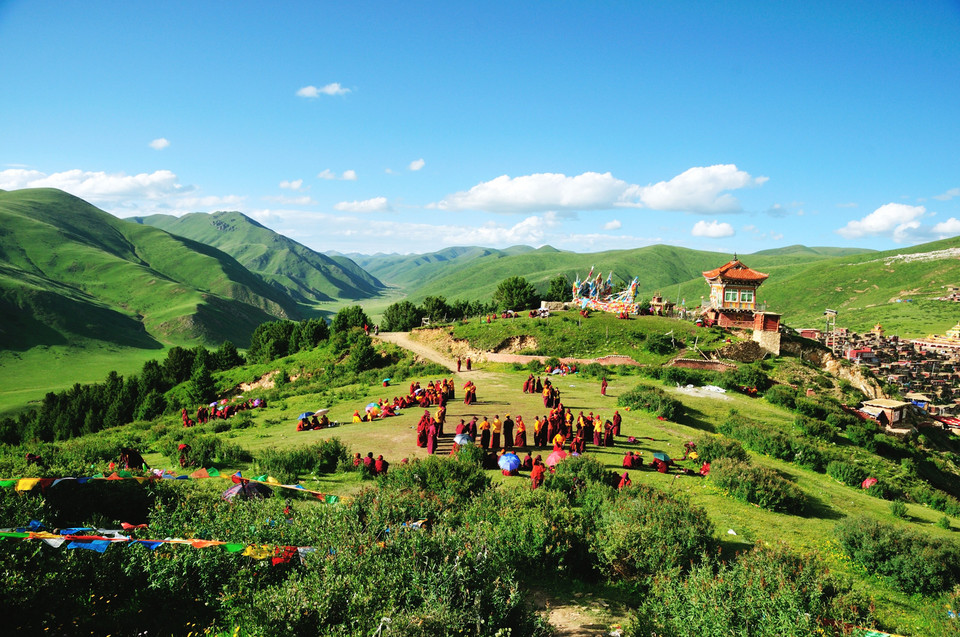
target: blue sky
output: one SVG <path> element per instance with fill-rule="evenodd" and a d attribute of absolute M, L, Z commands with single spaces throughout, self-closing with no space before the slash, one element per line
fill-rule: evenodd
<path fill-rule="evenodd" d="M 583 252 L 661 244 L 742 253 L 794 244 L 894 248 L 960 234 L 960 3 L 955 1 L 897 2 L 382 2 L 69 2 L 0 0 L 0 190 L 55 185 L 119 216 L 238 210 L 318 251 L 424 253 L 450 245 L 546 245 Z"/>

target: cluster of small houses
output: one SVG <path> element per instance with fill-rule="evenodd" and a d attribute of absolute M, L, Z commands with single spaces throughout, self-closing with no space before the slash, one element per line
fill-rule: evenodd
<path fill-rule="evenodd" d="M 902 423 L 908 408 L 915 408 L 935 421 L 960 433 L 960 333 L 960 322 L 945 335 L 910 340 L 885 335 L 882 326 L 878 324 L 867 334 L 858 334 L 841 327 L 826 333 L 816 329 L 799 329 L 800 336 L 820 341 L 852 363 L 865 366 L 881 381 L 897 386 L 905 400 L 878 399 L 864 402 L 861 410 L 894 431 L 898 423 Z"/>

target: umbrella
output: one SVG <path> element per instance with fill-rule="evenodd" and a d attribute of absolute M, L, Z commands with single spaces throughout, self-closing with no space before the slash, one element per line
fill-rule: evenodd
<path fill-rule="evenodd" d="M 457 434 L 454 438 L 454 442 L 459 445 L 464 445 L 472 443 L 473 441 L 472 437 L 468 434 L 464 433 L 460 433 L 462 434 Z"/>
<path fill-rule="evenodd" d="M 304 412 L 300 414 L 297 418 L 297 420 L 302 420 L 310 417 L 314 415 L 314 412 L 311 412 L 307 411 L 309 412 Z"/>
<path fill-rule="evenodd" d="M 672 462 L 670 458 L 664 453 L 660 452 L 656 452 L 652 455 L 656 458 L 666 463 L 670 463 Z"/>
<path fill-rule="evenodd" d="M 207 405 L 210 407 L 215 407 L 218 403 L 215 401 Z"/>
<path fill-rule="evenodd" d="M 370 402 L 372 403 L 367 404 L 365 408 L 366 411 L 370 411 L 374 409 L 379 409 L 379 405 L 375 402 Z"/>
<path fill-rule="evenodd" d="M 566 452 L 562 450 L 554 450 L 548 457 L 546 461 L 547 466 L 554 466 L 567 456 Z"/>
<path fill-rule="evenodd" d="M 314 415 L 323 415 L 328 413 L 330 409 L 324 408 L 322 409 L 318 409 L 315 413 Z"/>
<path fill-rule="evenodd" d="M 522 463 L 520 459 L 515 453 L 505 453 L 498 459 L 498 464 L 501 469 L 508 471 L 513 471 L 518 469 Z"/>
<path fill-rule="evenodd" d="M 384 378 L 382 382 L 388 382 L 392 380 L 392 378 Z"/>
<path fill-rule="evenodd" d="M 878 482 L 877 478 L 869 477 L 863 481 L 861 485 L 862 489 L 867 489 L 876 484 Z"/>
<path fill-rule="evenodd" d="M 272 489 L 259 483 L 244 481 L 230 487 L 222 494 L 222 498 L 227 501 L 232 501 L 238 497 L 242 499 L 252 499 L 256 498 L 261 499 L 272 495 Z"/>

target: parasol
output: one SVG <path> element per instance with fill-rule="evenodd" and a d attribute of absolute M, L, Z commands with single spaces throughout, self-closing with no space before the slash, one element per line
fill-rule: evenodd
<path fill-rule="evenodd" d="M 521 462 L 520 458 L 515 453 L 505 453 L 498 459 L 498 466 L 502 469 L 508 471 L 514 471 L 520 468 Z"/>
<path fill-rule="evenodd" d="M 863 489 L 867 489 L 876 484 L 878 482 L 877 478 L 869 477 L 862 482 L 861 486 Z"/>
<path fill-rule="evenodd" d="M 546 461 L 547 466 L 554 466 L 562 460 L 567 457 L 566 452 L 558 449 L 552 452 L 548 457 Z"/>
<path fill-rule="evenodd" d="M 469 434 L 463 433 L 457 434 L 454 438 L 454 442 L 459 445 L 471 444 L 473 441 L 472 437 Z"/>
<path fill-rule="evenodd" d="M 326 414 L 329 412 L 329 408 L 321 408 L 323 409 L 319 409 L 313 414 L 318 416 Z"/>
<path fill-rule="evenodd" d="M 672 462 L 670 458 L 665 453 L 661 452 L 654 452 L 653 457 L 662 461 L 666 463 L 670 463 Z"/>
<path fill-rule="evenodd" d="M 302 420 L 306 418 L 308 418 L 314 415 L 314 412 L 307 411 L 309 412 L 304 412 L 300 414 L 297 418 L 297 420 Z"/>

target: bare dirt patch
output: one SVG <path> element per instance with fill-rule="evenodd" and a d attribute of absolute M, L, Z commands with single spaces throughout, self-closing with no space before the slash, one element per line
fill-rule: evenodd
<path fill-rule="evenodd" d="M 538 348 L 538 343 L 535 337 L 527 335 L 519 335 L 507 339 L 502 342 L 492 350 L 496 353 L 506 353 L 513 354 L 518 353 L 524 350 L 534 350 Z"/>

